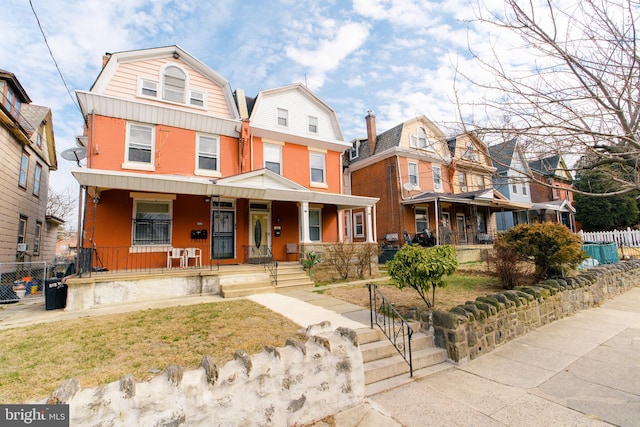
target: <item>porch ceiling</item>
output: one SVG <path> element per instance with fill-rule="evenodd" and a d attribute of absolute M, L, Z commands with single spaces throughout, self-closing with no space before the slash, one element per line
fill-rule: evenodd
<path fill-rule="evenodd" d="M 269 180 L 264 180 L 264 185 L 256 185 L 255 173 L 272 174 L 269 170 L 250 172 L 251 185 L 242 185 L 242 180 L 238 179 L 231 183 L 196 177 L 158 175 L 80 168 L 74 168 L 71 173 L 82 186 L 94 188 L 100 191 L 114 189 L 132 191 L 211 196 L 265 200 L 318 203 L 322 204 L 335 205 L 340 209 L 348 209 L 372 206 L 377 202 L 378 198 L 365 197 L 312 191 L 297 185 L 292 185 L 285 189 L 281 183 L 274 186 L 269 186 Z"/>

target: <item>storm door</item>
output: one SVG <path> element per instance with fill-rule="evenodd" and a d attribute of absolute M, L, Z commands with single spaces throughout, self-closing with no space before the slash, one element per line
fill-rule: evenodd
<path fill-rule="evenodd" d="M 211 241 L 211 245 L 212 259 L 229 259 L 234 258 L 234 243 L 235 239 L 234 230 L 234 211 L 214 211 L 212 213 L 212 227 L 213 233 Z"/>

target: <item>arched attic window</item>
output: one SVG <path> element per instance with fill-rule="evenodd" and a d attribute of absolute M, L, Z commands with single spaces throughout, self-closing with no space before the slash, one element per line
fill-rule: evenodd
<path fill-rule="evenodd" d="M 184 71 L 175 66 L 169 66 L 164 70 L 163 81 L 163 99 L 165 100 L 177 102 L 181 103 L 185 103 L 186 81 L 186 75 Z"/>

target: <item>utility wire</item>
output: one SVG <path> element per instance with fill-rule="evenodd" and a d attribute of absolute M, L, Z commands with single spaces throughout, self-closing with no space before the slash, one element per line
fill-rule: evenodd
<path fill-rule="evenodd" d="M 83 113 L 80 108 L 72 94 L 68 86 L 60 69 L 51 49 L 37 14 L 32 3 L 32 0 L 29 1 L 30 6 L 36 20 L 41 33 L 48 50 L 56 68 L 65 87 L 73 103 L 81 114 Z"/>

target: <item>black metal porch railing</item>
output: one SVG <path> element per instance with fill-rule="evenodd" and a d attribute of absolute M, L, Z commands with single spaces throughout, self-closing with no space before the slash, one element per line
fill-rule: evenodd
<path fill-rule="evenodd" d="M 189 248 L 195 249 L 189 253 L 195 256 L 187 259 L 187 254 L 184 247 L 178 249 L 179 257 L 171 259 L 169 255 L 170 245 L 138 245 L 118 247 L 110 247 L 100 246 L 79 248 L 77 256 L 77 273 L 82 277 L 89 277 L 94 273 L 118 272 L 123 273 L 137 273 L 154 272 L 179 269 L 213 269 L 217 268 L 218 259 L 211 259 L 209 243 L 200 244 L 190 244 Z"/>
<path fill-rule="evenodd" d="M 379 290 L 377 285 L 373 284 L 367 284 L 370 300 L 370 310 L 371 328 L 373 328 L 375 323 L 384 333 L 394 346 L 398 352 L 408 364 L 410 369 L 410 376 L 413 377 L 413 370 L 411 346 L 411 342 L 413 330 L 409 324 Z"/>
<path fill-rule="evenodd" d="M 271 248 L 264 246 L 259 247 L 255 246 L 243 246 L 243 262 L 250 264 L 258 264 L 269 270 L 270 275 L 274 282 L 274 286 L 277 286 L 277 270 L 278 264 L 273 255 Z"/>

